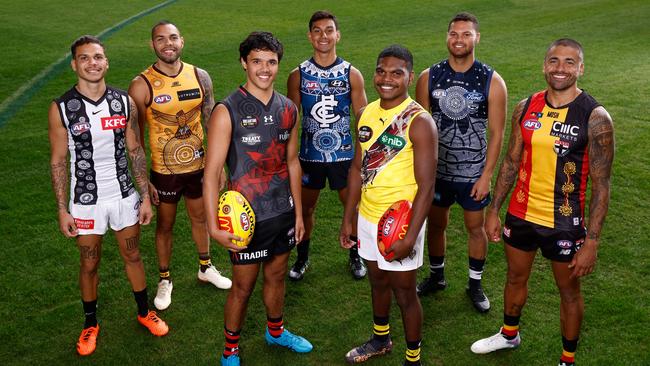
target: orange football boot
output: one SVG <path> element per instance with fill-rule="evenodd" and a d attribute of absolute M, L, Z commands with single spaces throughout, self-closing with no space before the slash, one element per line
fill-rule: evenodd
<path fill-rule="evenodd" d="M 161 319 L 157 315 L 155 311 L 150 310 L 146 316 L 142 317 L 138 315 L 138 322 L 147 328 L 153 335 L 158 336 L 163 336 L 167 334 L 169 330 L 168 325 Z"/>
<path fill-rule="evenodd" d="M 82 356 L 86 356 L 91 354 L 95 351 L 96 347 L 96 342 L 99 331 L 99 325 L 83 329 L 79 338 L 78 342 L 76 346 L 78 354 Z"/>

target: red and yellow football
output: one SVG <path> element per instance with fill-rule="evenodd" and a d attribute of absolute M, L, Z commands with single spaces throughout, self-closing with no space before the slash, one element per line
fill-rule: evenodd
<path fill-rule="evenodd" d="M 218 218 L 219 228 L 242 238 L 242 242 L 233 240 L 233 243 L 241 247 L 247 246 L 252 238 L 254 233 L 255 221 L 255 215 L 250 204 L 242 194 L 236 191 L 229 190 L 220 195 L 218 211 Z"/>
<path fill-rule="evenodd" d="M 391 246 L 396 241 L 404 238 L 408 229 L 409 224 L 412 215 L 411 202 L 406 200 L 401 200 L 394 203 L 387 209 L 378 222 L 377 242 L 378 248 L 383 257 L 387 260 L 393 259 L 394 255 L 392 252 L 388 254 L 386 252 Z"/>

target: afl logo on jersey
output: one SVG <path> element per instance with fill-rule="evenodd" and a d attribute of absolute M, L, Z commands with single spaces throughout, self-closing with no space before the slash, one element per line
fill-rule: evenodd
<path fill-rule="evenodd" d="M 524 120 L 523 126 L 525 129 L 534 131 L 540 128 L 541 128 L 541 124 L 538 120 L 530 119 L 525 121 Z"/>
<path fill-rule="evenodd" d="M 169 102 L 173 99 L 172 98 L 170 95 L 166 94 L 161 94 L 163 95 L 159 95 L 154 98 L 154 102 L 157 104 L 164 104 Z"/>
<path fill-rule="evenodd" d="M 446 94 L 446 90 L 442 89 L 435 89 L 437 90 L 433 90 L 431 94 L 433 98 L 439 99 L 445 97 L 447 93 Z"/>
<path fill-rule="evenodd" d="M 85 122 L 85 118 L 84 121 L 80 121 L 76 123 L 71 125 L 70 128 L 71 133 L 75 136 L 78 136 L 90 130 L 91 126 L 89 122 Z"/>
<path fill-rule="evenodd" d="M 304 86 L 306 89 L 311 91 L 316 90 L 320 88 L 319 83 L 315 81 L 305 81 L 304 84 Z"/>

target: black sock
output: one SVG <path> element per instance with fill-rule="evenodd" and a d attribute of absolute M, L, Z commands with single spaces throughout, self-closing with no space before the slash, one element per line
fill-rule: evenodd
<path fill-rule="evenodd" d="M 520 316 L 511 316 L 504 313 L 504 324 L 501 330 L 501 334 L 507 339 L 510 340 L 515 339 L 519 331 Z"/>
<path fill-rule="evenodd" d="M 91 301 L 82 301 L 83 308 L 85 315 L 84 329 L 89 327 L 93 327 L 97 325 L 97 299 Z"/>
<path fill-rule="evenodd" d="M 136 303 L 137 303 L 138 313 L 139 316 L 144 317 L 147 315 L 149 310 L 147 300 L 148 302 L 147 290 L 146 286 L 143 290 L 139 291 L 133 291 Z"/>
<path fill-rule="evenodd" d="M 165 268 L 160 267 L 162 268 L 159 268 L 159 281 L 166 280 L 171 281 L 170 271 L 168 267 L 163 267 Z"/>
<path fill-rule="evenodd" d="M 303 261 L 307 261 L 308 259 L 309 247 L 310 243 L 310 239 L 303 239 L 297 246 L 297 255 L 298 253 L 297 259 Z"/>
<path fill-rule="evenodd" d="M 209 253 L 199 253 L 199 258 L 200 270 L 201 272 L 205 272 L 210 265 L 211 267 L 211 258 Z"/>
<path fill-rule="evenodd" d="M 444 278 L 444 268 L 445 264 L 444 262 L 445 256 L 433 256 L 429 255 L 430 267 L 429 265 L 431 275 L 434 279 L 439 280 Z"/>
<path fill-rule="evenodd" d="M 373 318 L 373 339 L 378 343 L 383 344 L 387 342 L 389 338 L 390 331 L 389 320 L 389 316 L 382 317 L 374 315 Z"/>
<path fill-rule="evenodd" d="M 469 257 L 469 284 L 470 288 L 476 288 L 481 286 L 481 280 L 485 262 L 485 259 L 478 259 Z"/>
<path fill-rule="evenodd" d="M 406 352 L 404 365 L 420 365 L 421 340 L 417 340 L 415 341 L 407 341 L 407 348 Z"/>
<path fill-rule="evenodd" d="M 563 336 L 562 337 L 563 351 L 561 356 L 560 361 L 565 363 L 571 365 L 575 363 L 575 354 L 578 344 L 578 338 L 573 340 L 569 340 Z"/>
<path fill-rule="evenodd" d="M 352 259 L 359 258 L 358 249 L 358 240 L 357 236 L 351 235 L 350 234 L 349 239 L 355 243 L 349 250 L 349 257 Z"/>

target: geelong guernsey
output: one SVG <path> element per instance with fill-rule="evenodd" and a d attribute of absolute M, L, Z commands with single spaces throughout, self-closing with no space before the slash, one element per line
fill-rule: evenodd
<path fill-rule="evenodd" d="M 389 110 L 381 108 L 379 99 L 367 105 L 359 120 L 358 137 L 360 143 L 362 160 L 361 168 L 362 190 L 359 212 L 365 219 L 376 224 L 387 208 L 397 201 L 405 199 L 412 202 L 417 191 L 413 162 L 413 147 L 409 135 L 411 123 L 416 116 L 425 111 L 419 104 L 409 97 L 399 105 Z"/>
<path fill-rule="evenodd" d="M 245 89 L 241 87 L 221 102 L 226 106 L 230 115 L 232 126 L 232 135 L 226 161 L 230 177 L 230 189 L 240 192 L 250 203 L 258 222 L 275 217 L 293 210 L 294 206 L 290 188 L 287 160 L 287 146 L 292 128 L 296 125 L 297 109 L 291 100 L 275 92 L 268 104 L 264 104 Z"/>
<path fill-rule="evenodd" d="M 74 204 L 91 205 L 122 199 L 136 192 L 129 173 L 125 147 L 125 131 L 130 110 L 128 94 L 124 91 L 107 86 L 104 95 L 96 102 L 77 92 L 76 86 L 54 101 L 57 105 L 63 125 L 68 130 L 68 146 L 70 154 L 70 199 Z"/>
<path fill-rule="evenodd" d="M 153 65 L 148 68 L 140 75 L 147 83 L 150 93 L 149 103 L 146 107 L 146 119 L 149 129 L 149 144 L 151 152 L 151 169 L 160 174 L 177 174 L 194 172 L 204 167 L 204 148 L 203 144 L 204 134 L 201 122 L 204 92 L 198 80 L 196 68 L 190 64 L 182 63 L 181 69 L 178 75 L 174 76 L 165 75 Z"/>
<path fill-rule="evenodd" d="M 460 182 L 476 182 L 482 174 L 485 166 L 487 146 L 486 138 L 488 115 L 488 101 L 490 82 L 494 71 L 488 66 L 476 60 L 472 67 L 466 72 L 462 73 L 454 71 L 446 60 L 432 66 L 429 70 L 429 99 L 432 117 L 436 121 L 439 135 L 439 157 L 436 177 L 447 181 Z"/>
<path fill-rule="evenodd" d="M 589 168 L 588 145 L 588 120 L 593 110 L 599 105 L 597 101 L 584 91 L 569 104 L 556 108 L 549 105 L 546 100 L 546 91 L 541 91 L 528 98 L 519 124 L 524 144 L 524 149 L 519 169 L 518 179 L 510 201 L 508 212 L 521 219 L 547 227 L 563 230 L 568 230 L 584 226 L 584 210 Z"/>
<path fill-rule="evenodd" d="M 299 67 L 300 77 L 300 87 L 302 114 L 302 126 L 301 145 L 299 157 L 302 161 L 321 162 L 330 162 L 351 160 L 354 155 L 352 137 L 350 130 L 350 108 L 351 104 L 350 63 L 338 57 L 332 65 L 325 67 L 318 65 L 312 58 L 301 63 Z"/>

